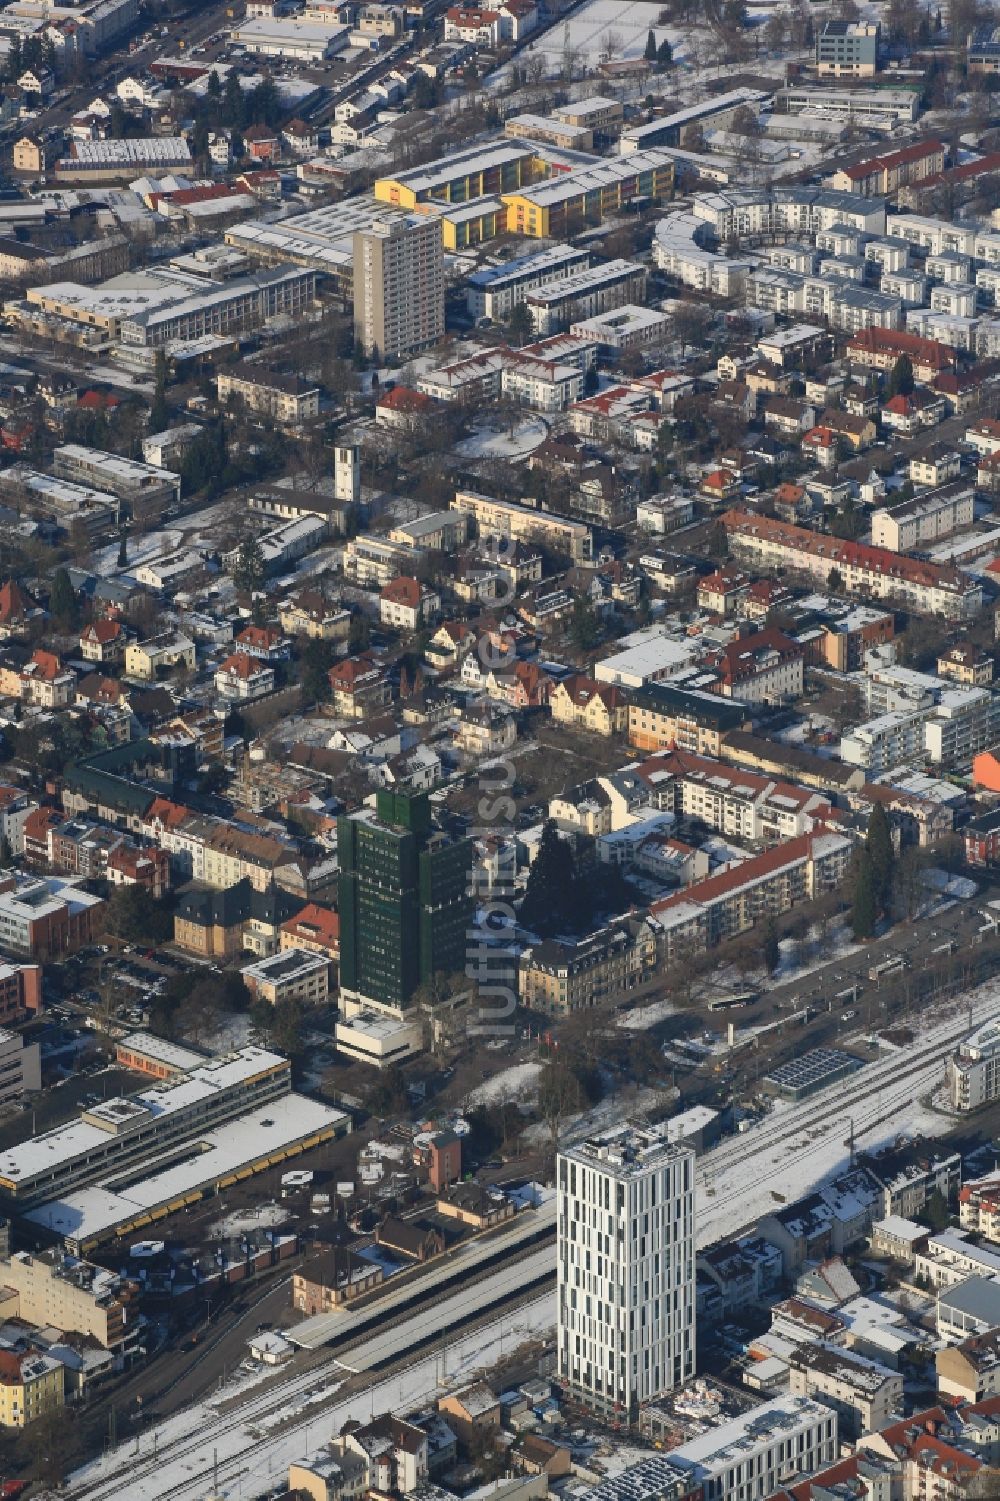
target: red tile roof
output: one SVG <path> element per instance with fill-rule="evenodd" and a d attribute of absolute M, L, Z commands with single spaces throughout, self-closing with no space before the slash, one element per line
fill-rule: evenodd
<path fill-rule="evenodd" d="M 901 578 L 918 585 L 966 589 L 971 583 L 969 576 L 949 565 L 926 562 L 871 545 L 839 539 L 798 526 L 731 508 L 720 517 L 727 532 L 759 537 L 802 553 L 822 557 L 831 567 L 842 564 L 893 578 Z"/>
<path fill-rule="evenodd" d="M 382 588 L 379 595 L 382 600 L 415 609 L 419 608 L 423 592 L 422 586 L 415 578 L 404 575 L 400 575 Z"/>
<path fill-rule="evenodd" d="M 241 652 L 237 652 L 228 656 L 221 664 L 218 671 L 247 681 L 254 676 L 270 670 L 257 659 Z"/>
<path fill-rule="evenodd" d="M 107 619 L 99 619 L 86 626 L 81 633 L 81 641 L 91 641 L 101 645 L 106 645 L 120 638 L 122 631 L 122 627 L 118 622 Z"/>
<path fill-rule="evenodd" d="M 952 367 L 956 362 L 957 356 L 955 350 L 939 342 L 902 330 L 893 330 L 871 327 L 854 335 L 847 344 L 848 352 L 884 354 L 896 357 L 904 353 L 920 363 L 941 370 Z"/>
<path fill-rule="evenodd" d="M 855 181 L 859 181 L 875 172 L 884 171 L 892 171 L 897 168 L 933 155 L 944 152 L 943 142 L 935 139 L 914 143 L 883 155 L 873 157 L 842 169 L 848 177 Z"/>
<path fill-rule="evenodd" d="M 810 833 L 787 841 L 741 863 L 734 868 L 709 877 L 653 905 L 650 910 L 654 915 L 684 903 L 708 905 L 774 873 L 798 861 L 807 859 L 811 856 L 817 835 Z"/>
<path fill-rule="evenodd" d="M 15 620 L 23 619 L 29 611 L 36 607 L 29 594 L 14 580 L 7 580 L 0 589 L 0 623 L 8 624 Z"/>
<path fill-rule="evenodd" d="M 397 386 L 381 395 L 377 403 L 377 407 L 389 410 L 407 413 L 427 412 L 436 406 L 435 400 L 426 394 L 407 386 Z"/>

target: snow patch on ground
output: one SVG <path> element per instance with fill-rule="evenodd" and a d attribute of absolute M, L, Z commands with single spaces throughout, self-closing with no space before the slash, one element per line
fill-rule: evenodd
<path fill-rule="evenodd" d="M 210 1234 L 215 1236 L 229 1237 L 264 1229 L 276 1228 L 288 1221 L 289 1213 L 287 1208 L 274 1202 L 260 1204 L 252 1211 L 243 1213 L 235 1212 L 224 1217 L 211 1226 Z"/>
<path fill-rule="evenodd" d="M 585 63 L 589 69 L 595 69 L 612 40 L 620 39 L 612 54 L 615 61 L 640 59 L 644 55 L 649 29 L 653 30 L 658 45 L 665 39 L 671 43 L 675 65 L 690 65 L 698 43 L 705 40 L 707 32 L 696 33 L 695 27 L 677 28 L 658 25 L 658 20 L 662 7 L 658 0 L 631 0 L 630 4 L 617 0 L 591 0 L 573 14 L 564 24 L 558 24 L 520 53 L 521 65 L 540 54 L 545 60 L 547 75 L 558 74 L 562 69 L 568 44 L 578 66 Z M 501 83 L 504 69 L 489 78 L 489 87 Z M 684 80 L 678 76 L 676 85 L 681 86 Z"/>
<path fill-rule="evenodd" d="M 465 1107 L 499 1104 L 511 1100 L 533 1097 L 537 1092 L 538 1080 L 542 1070 L 542 1064 L 534 1062 L 524 1062 L 502 1071 L 470 1091 L 463 1102 Z"/>
<path fill-rule="evenodd" d="M 213 1490 L 230 1501 L 249 1501 L 273 1493 L 292 1462 L 311 1456 L 340 1432 L 348 1419 L 362 1422 L 386 1412 L 402 1412 L 431 1402 L 447 1390 L 459 1389 L 515 1351 L 525 1342 L 550 1334 L 556 1319 L 555 1292 L 548 1293 L 413 1361 L 402 1372 L 343 1398 L 336 1395 L 342 1372 L 290 1370 L 284 1388 L 249 1392 L 237 1412 L 219 1413 L 207 1405 L 194 1405 L 156 1428 L 157 1460 L 152 1464 L 153 1432 L 143 1434 L 138 1449 L 132 1438 L 72 1474 L 64 1496 L 85 1496 L 88 1501 L 159 1501 L 168 1494 L 172 1501 L 202 1501 Z"/>
<path fill-rule="evenodd" d="M 616 1020 L 616 1027 L 632 1031 L 645 1030 L 678 1013 L 679 1009 L 669 998 L 664 997 L 648 1004 L 635 1007 L 619 1015 Z"/>

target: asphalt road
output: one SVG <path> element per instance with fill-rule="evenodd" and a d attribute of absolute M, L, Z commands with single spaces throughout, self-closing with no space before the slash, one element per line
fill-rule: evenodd
<path fill-rule="evenodd" d="M 919 1026 L 921 1009 L 933 984 L 961 989 L 969 964 L 990 962 L 994 972 L 1000 972 L 1000 943 L 979 931 L 984 925 L 983 909 L 996 888 L 978 878 L 980 889 L 975 899 L 955 901 L 927 917 L 905 923 L 870 941 L 855 953 L 833 959 L 785 985 L 769 990 L 761 1000 L 737 1011 L 710 1013 L 696 1009 L 716 1032 L 732 1020 L 738 1029 L 785 1022 L 736 1055 L 731 1065 L 706 1064 L 677 1081 L 687 1102 L 721 1103 L 720 1094 L 738 1097 L 754 1093 L 767 1068 L 808 1048 L 824 1046 L 857 1046 L 860 1032 L 868 1036 L 888 1026 Z M 876 964 L 901 955 L 904 971 L 873 981 L 868 973 Z M 806 1024 L 794 1018 L 806 1008 L 813 1014 Z M 951 941 L 954 953 L 936 952 Z"/>

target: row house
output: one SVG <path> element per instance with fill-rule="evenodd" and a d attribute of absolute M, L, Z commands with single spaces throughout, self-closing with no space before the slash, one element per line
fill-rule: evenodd
<path fill-rule="evenodd" d="M 296 858 L 295 851 L 275 838 L 247 832 L 226 823 L 215 824 L 205 844 L 204 865 L 204 883 L 217 889 L 225 889 L 247 878 L 254 890 L 263 891 L 281 879 Z"/>
<path fill-rule="evenodd" d="M 957 363 L 957 352 L 947 345 L 904 330 L 869 328 L 852 337 L 847 344 L 847 354 L 851 364 L 889 374 L 903 354 L 910 360 L 916 381 L 930 383 L 944 373 L 953 371 Z"/>
<path fill-rule="evenodd" d="M 511 672 L 491 671 L 486 680 L 486 691 L 491 698 L 495 698 L 517 710 L 540 708 L 548 704 L 553 687 L 552 679 L 535 663 L 518 661 Z"/>
<path fill-rule="evenodd" d="M 922 561 L 866 544 L 840 540 L 799 527 L 733 509 L 721 517 L 733 552 L 739 562 L 766 571 L 778 566 L 807 576 L 823 587 L 879 599 L 897 601 L 920 613 L 955 619 L 971 619 L 982 609 L 984 598 L 982 585 L 960 570 L 949 565 Z"/>

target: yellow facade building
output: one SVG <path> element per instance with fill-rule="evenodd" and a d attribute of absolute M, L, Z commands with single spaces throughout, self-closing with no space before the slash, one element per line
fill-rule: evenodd
<path fill-rule="evenodd" d="M 23 1428 L 48 1412 L 64 1406 L 64 1366 L 54 1358 L 37 1352 L 18 1353 L 0 1350 L 0 1427 Z"/>

